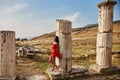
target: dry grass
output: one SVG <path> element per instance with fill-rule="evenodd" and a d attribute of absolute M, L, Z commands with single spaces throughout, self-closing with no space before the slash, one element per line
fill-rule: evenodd
<path fill-rule="evenodd" d="M 17 66 L 17 74 L 27 75 L 40 74 L 46 75 L 45 71 L 46 71 L 47 68 L 51 67 L 51 65 L 48 60 L 49 59 L 49 55 L 45 54 L 41 55 L 42 54 L 36 54 L 34 58 L 33 59 L 25 58 L 18 58 L 17 61 L 18 61 Z M 95 56 L 96 55 L 92 54 L 87 57 L 82 56 L 78 56 L 76 57 L 77 56 L 72 57 L 72 64 L 75 65 L 84 66 L 88 68 L 89 68 L 90 65 L 95 63 L 95 59 L 96 61 Z M 120 68 L 120 53 L 119 55 L 115 54 L 111 57 L 113 57 L 112 63 Z"/>
<path fill-rule="evenodd" d="M 49 58 L 47 54 L 43 55 L 39 54 L 36 54 L 33 59 L 27 58 L 28 57 L 21 58 L 17 58 L 17 74 L 27 75 L 40 74 L 45 74 L 45 70 L 49 67 L 50 67 L 50 65 L 48 61 L 48 57 Z"/>

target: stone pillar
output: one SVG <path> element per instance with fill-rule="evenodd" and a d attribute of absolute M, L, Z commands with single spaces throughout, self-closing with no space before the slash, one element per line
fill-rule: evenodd
<path fill-rule="evenodd" d="M 16 65 L 16 61 L 15 46 L 15 32 L 11 31 L 0 31 L 0 80 L 15 80 L 15 73 L 16 67 L 15 69 Z"/>
<path fill-rule="evenodd" d="M 62 55 L 62 57 L 61 61 L 62 65 L 61 68 L 63 72 L 70 72 L 72 69 L 72 47 L 71 32 L 71 22 L 67 20 L 56 20 L 57 29 L 56 34 L 59 38 L 59 50 Z"/>
<path fill-rule="evenodd" d="M 103 69 L 112 68 L 112 40 L 113 24 L 113 12 L 114 6 L 116 3 L 115 1 L 107 0 L 99 4 L 98 5 L 99 11 L 98 26 L 98 31 L 99 31 L 97 35 L 97 39 L 96 54 L 97 52 L 96 59 L 96 65 L 90 67 L 92 68 L 92 69 L 99 72 L 104 71 Z"/>
<path fill-rule="evenodd" d="M 97 36 L 97 45 L 96 54 L 97 52 L 96 60 L 96 64 L 97 64 L 104 67 L 110 67 L 111 65 L 111 58 L 112 50 L 111 52 L 112 48 L 112 33 L 98 33 Z"/>
<path fill-rule="evenodd" d="M 59 66 L 60 72 L 59 70 L 57 71 L 51 71 L 51 68 L 48 68 L 46 71 L 46 73 L 48 73 L 50 80 L 68 79 L 72 79 L 73 77 L 77 77 L 89 75 L 88 69 L 83 66 L 72 66 L 72 46 L 71 31 L 72 31 L 71 28 L 72 25 L 70 21 L 66 20 L 56 20 L 56 24 L 57 28 L 56 32 L 56 36 L 58 36 L 59 40 L 59 51 L 62 55 L 62 57 L 60 61 L 61 62 L 61 66 Z M 56 63 L 58 63 L 58 60 L 56 60 Z"/>

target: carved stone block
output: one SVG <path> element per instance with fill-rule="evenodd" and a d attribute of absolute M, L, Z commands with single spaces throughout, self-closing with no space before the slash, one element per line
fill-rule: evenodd
<path fill-rule="evenodd" d="M 96 63 L 97 64 L 100 66 L 106 67 L 110 67 L 112 62 L 111 63 L 112 59 L 111 61 L 112 53 L 111 48 L 103 47 L 104 48 L 101 47 L 97 48 L 96 52 L 97 50 Z"/>
<path fill-rule="evenodd" d="M 97 36 L 97 48 L 100 47 L 105 47 L 112 48 L 112 33 L 98 33 Z"/>

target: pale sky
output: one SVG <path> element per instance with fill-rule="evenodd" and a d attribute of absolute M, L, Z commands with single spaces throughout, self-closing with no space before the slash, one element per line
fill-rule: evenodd
<path fill-rule="evenodd" d="M 16 33 L 16 37 L 25 38 L 34 37 L 39 36 L 43 34 L 52 32 L 56 30 L 56 19 L 66 19 L 72 21 L 72 27 L 74 28 L 78 27 L 82 27 L 88 24 L 93 24 L 98 22 L 98 9 L 97 4 L 105 0 L 0 0 L 0 30 L 8 30 L 15 31 Z M 120 20 L 120 8 L 118 4 L 115 6 L 114 15 L 114 20 Z M 119 0 L 117 0 L 119 4 Z"/>

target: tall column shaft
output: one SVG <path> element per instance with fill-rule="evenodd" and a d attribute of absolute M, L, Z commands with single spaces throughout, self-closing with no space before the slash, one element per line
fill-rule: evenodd
<path fill-rule="evenodd" d="M 97 36 L 97 47 L 96 52 L 97 50 L 96 62 L 98 65 L 106 67 L 111 66 L 111 58 L 112 50 L 111 52 L 112 48 L 112 33 L 98 33 Z"/>
<path fill-rule="evenodd" d="M 113 24 L 113 11 L 114 5 L 117 3 L 114 1 L 108 1 L 106 2 L 107 1 L 103 2 L 99 4 L 98 3 L 99 12 L 98 27 L 98 31 L 99 31 L 97 35 L 97 51 L 96 49 L 97 53 L 96 60 L 96 64 L 100 65 L 98 66 L 106 67 L 110 67 L 112 63 L 111 57 L 112 51 L 112 40 Z"/>
<path fill-rule="evenodd" d="M 16 58 L 15 51 L 15 32 L 11 31 L 0 31 L 0 80 L 15 80 L 15 73 L 16 67 L 15 69 L 16 65 L 16 60 L 15 56 Z"/>
<path fill-rule="evenodd" d="M 59 38 L 59 50 L 62 55 L 62 59 L 61 60 L 62 66 L 61 67 L 62 71 L 66 72 L 70 72 L 72 68 L 72 57 L 71 59 L 72 55 L 72 47 L 71 32 L 71 22 L 66 20 L 56 20 L 57 28 L 56 34 Z"/>

